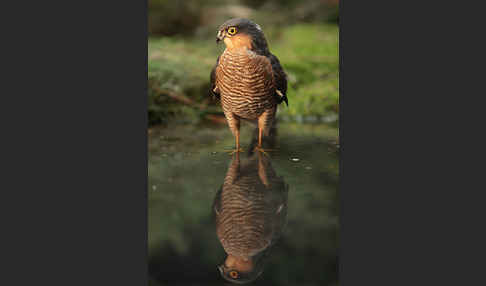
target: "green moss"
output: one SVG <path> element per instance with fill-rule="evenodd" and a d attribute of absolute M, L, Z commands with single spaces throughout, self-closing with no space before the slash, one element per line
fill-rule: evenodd
<path fill-rule="evenodd" d="M 152 124 L 164 122 L 173 117 L 186 117 L 195 118 L 198 111 L 194 106 L 209 100 L 209 73 L 216 60 L 218 51 L 213 41 L 212 46 L 205 42 L 195 40 L 191 41 L 180 38 L 167 38 L 153 38 L 149 39 L 148 55 L 149 55 L 148 69 L 149 123 Z M 173 93 L 190 99 L 196 104 L 192 105 L 186 105 L 169 97 L 168 93 Z"/>
<path fill-rule="evenodd" d="M 331 114 L 337 114 L 338 110 L 339 93 L 338 88 L 339 59 L 338 52 L 338 30 L 337 26 L 331 25 L 297 25 L 286 28 L 275 44 L 271 45 L 271 50 L 280 60 L 289 77 L 289 88 L 288 95 L 290 108 L 281 108 L 279 114 L 293 118 L 300 116 L 325 116 Z"/>
<path fill-rule="evenodd" d="M 338 26 L 329 24 L 301 24 L 285 27 L 264 27 L 267 35 L 271 51 L 277 56 L 289 76 L 289 88 L 288 93 L 289 107 L 280 108 L 279 115 L 285 118 L 296 119 L 310 117 L 323 117 L 337 114 L 339 97 L 338 84 L 339 61 L 338 52 Z M 219 102 L 212 100 L 209 94 L 209 75 L 218 55 L 224 50 L 223 45 L 216 46 L 213 39 L 166 37 L 162 38 L 150 38 L 148 50 L 149 57 L 148 70 L 149 100 L 149 122 L 152 124 L 164 122 L 174 117 L 183 117 L 190 120 L 197 120 L 198 116 L 204 113 L 204 109 L 219 110 Z M 184 104 L 168 96 L 168 92 L 174 92 L 190 99 L 203 108 Z"/>

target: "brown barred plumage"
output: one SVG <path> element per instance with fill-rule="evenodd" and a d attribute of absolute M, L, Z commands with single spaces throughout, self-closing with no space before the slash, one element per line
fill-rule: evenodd
<path fill-rule="evenodd" d="M 216 214 L 216 225 L 217 235 L 228 257 L 225 263 L 221 267 L 222 274 L 231 272 L 233 270 L 238 271 L 239 281 L 244 277 L 248 278 L 259 275 L 263 269 L 262 257 L 276 241 L 280 237 L 286 221 L 287 205 L 287 195 L 288 187 L 282 178 L 277 176 L 271 165 L 269 159 L 258 152 L 248 159 L 240 161 L 238 154 L 232 161 L 221 189 L 215 197 L 214 210 Z"/>
<path fill-rule="evenodd" d="M 269 52 L 263 33 L 258 25 L 246 19 L 231 19 L 222 25 L 218 32 L 218 40 L 223 40 L 226 45 L 226 49 L 218 59 L 215 67 L 211 73 L 211 86 L 213 94 L 221 99 L 221 105 L 231 131 L 236 138 L 236 151 L 240 151 L 239 144 L 239 137 L 240 119 L 254 120 L 258 122 L 259 134 L 258 149 L 262 150 L 262 136 L 267 134 L 275 119 L 277 105 L 283 101 L 288 102 L 286 95 L 287 85 L 286 76 L 277 58 Z"/>

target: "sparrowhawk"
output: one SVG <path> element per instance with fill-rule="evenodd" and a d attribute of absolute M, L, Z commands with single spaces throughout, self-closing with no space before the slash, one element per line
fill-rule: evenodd
<path fill-rule="evenodd" d="M 217 35 L 217 42 L 224 41 L 226 48 L 223 53 L 219 56 L 210 76 L 212 95 L 221 99 L 221 105 L 229 126 L 236 139 L 236 149 L 232 152 L 242 152 L 239 142 L 240 130 L 240 119 L 246 119 L 252 121 L 257 121 L 259 132 L 257 150 L 264 152 L 262 145 L 262 137 L 267 134 L 275 119 L 277 105 L 284 101 L 288 104 L 287 95 L 287 77 L 277 57 L 270 52 L 263 31 L 259 25 L 247 19 L 235 18 L 227 21 L 219 27 Z"/>

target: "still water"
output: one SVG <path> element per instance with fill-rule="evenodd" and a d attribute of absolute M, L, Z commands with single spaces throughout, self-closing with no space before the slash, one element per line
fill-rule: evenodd
<path fill-rule="evenodd" d="M 234 139 L 226 125 L 209 126 L 175 125 L 149 129 L 149 202 L 148 207 L 149 285 L 237 285 L 245 282 L 252 285 L 338 285 L 338 269 L 339 199 L 338 195 L 339 161 L 338 129 L 324 124 L 302 124 L 280 123 L 264 141 L 264 147 L 277 150 L 265 154 L 251 152 L 256 142 L 256 133 L 251 126 L 242 126 L 241 143 L 245 152 L 235 155 L 228 155 L 227 151 L 234 147 Z"/>

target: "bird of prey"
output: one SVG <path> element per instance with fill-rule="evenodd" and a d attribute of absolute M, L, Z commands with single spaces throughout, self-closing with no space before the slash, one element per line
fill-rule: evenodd
<path fill-rule="evenodd" d="M 217 42 L 224 41 L 226 48 L 223 53 L 219 56 L 210 76 L 211 86 L 211 91 L 214 97 L 219 98 L 230 129 L 236 140 L 236 149 L 230 153 L 242 151 L 239 143 L 241 119 L 256 121 L 259 129 L 258 144 L 254 149 L 266 153 L 262 146 L 262 137 L 267 134 L 273 123 L 278 105 L 284 101 L 288 106 L 287 91 L 287 77 L 277 57 L 270 52 L 263 31 L 259 25 L 247 19 L 235 18 L 227 21 L 220 26 L 217 33 Z"/>
<path fill-rule="evenodd" d="M 268 158 L 259 152 L 255 152 L 252 156 L 240 162 L 239 153 L 232 161 L 226 175 L 222 186 L 215 196 L 213 207 L 215 215 L 217 235 L 227 255 L 225 261 L 218 267 L 223 278 L 231 282 L 243 284 L 255 280 L 262 273 L 266 261 L 272 248 L 281 236 L 287 220 L 287 210 L 288 186 L 282 177 L 277 176 Z"/>

